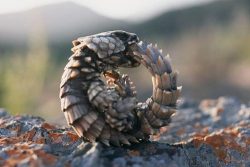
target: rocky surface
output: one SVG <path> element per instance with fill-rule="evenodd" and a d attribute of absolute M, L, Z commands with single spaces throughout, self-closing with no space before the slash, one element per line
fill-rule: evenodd
<path fill-rule="evenodd" d="M 38 117 L 26 116 L 11 116 L 4 110 L 0 108 L 0 166 L 18 166 L 22 167 L 29 166 L 83 166 L 87 167 L 92 166 L 106 166 L 123 167 L 127 166 L 140 167 L 148 167 L 152 166 L 163 167 L 167 166 L 172 167 L 214 167 L 218 166 L 237 167 L 250 167 L 250 107 L 242 104 L 234 98 L 228 98 L 222 97 L 215 100 L 204 100 L 199 103 L 184 101 L 181 102 L 179 111 L 173 118 L 173 122 L 167 127 L 161 129 L 161 133 L 151 138 L 152 142 L 143 143 L 127 147 L 106 147 L 97 143 L 93 144 L 83 143 L 70 128 L 61 128 L 47 123 L 42 119 Z"/>

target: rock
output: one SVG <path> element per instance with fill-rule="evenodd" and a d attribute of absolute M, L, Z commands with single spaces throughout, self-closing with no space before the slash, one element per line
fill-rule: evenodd
<path fill-rule="evenodd" d="M 8 115 L 7 111 L 3 108 L 0 108 L 0 117 L 3 117 Z"/>
<path fill-rule="evenodd" d="M 222 97 L 214 100 L 204 100 L 199 103 L 191 102 L 184 100 L 180 105 L 180 109 L 173 118 L 172 123 L 167 127 L 161 129 L 160 134 L 151 137 L 151 142 L 142 143 L 128 147 L 107 147 L 99 143 L 83 143 L 74 132 L 72 129 L 59 127 L 47 123 L 42 119 L 38 117 L 28 116 L 11 116 L 4 110 L 0 108 L 0 166 L 73 166 L 83 166 L 87 167 L 98 166 L 104 167 L 108 166 L 119 167 L 124 167 L 128 166 L 135 167 L 149 167 L 153 166 L 162 167 L 168 166 L 173 167 L 191 167 L 238 166 L 250 166 L 250 109 L 247 105 L 242 105 L 237 99 Z"/>

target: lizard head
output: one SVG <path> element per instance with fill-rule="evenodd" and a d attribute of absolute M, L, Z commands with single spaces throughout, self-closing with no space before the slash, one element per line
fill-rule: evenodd
<path fill-rule="evenodd" d="M 116 46 L 118 51 L 119 49 L 119 52 L 114 52 L 114 53 L 110 55 L 110 57 L 118 67 L 123 67 L 127 68 L 132 67 L 136 67 L 140 65 L 140 63 L 137 58 L 133 53 L 133 52 L 135 49 L 139 40 L 138 36 L 136 34 L 120 30 L 115 30 L 117 31 L 111 31 L 111 36 L 112 36 L 117 39 L 117 43 Z"/>
<path fill-rule="evenodd" d="M 132 67 L 136 67 L 140 65 L 140 62 L 138 58 L 139 57 L 132 53 L 134 53 L 138 46 L 139 39 L 136 34 L 120 30 L 117 30 L 113 31 L 109 31 L 89 36 L 83 37 L 81 37 L 74 41 L 73 42 L 74 47 L 72 49 L 73 52 L 79 49 L 84 49 L 82 48 L 86 47 L 94 52 L 98 57 L 100 61 L 104 62 L 104 64 L 112 66 L 115 68 L 123 67 L 127 68 Z"/>

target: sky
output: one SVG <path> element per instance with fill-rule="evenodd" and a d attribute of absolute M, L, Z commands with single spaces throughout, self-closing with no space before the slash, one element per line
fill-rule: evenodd
<path fill-rule="evenodd" d="M 159 14 L 164 11 L 176 9 L 203 3 L 206 3 L 213 0 L 70 0 L 76 3 L 87 7 L 102 15 L 116 19 L 137 21 L 135 20 L 144 20 Z M 17 12 L 44 5 L 63 2 L 67 0 L 0 0 L 0 14 L 7 13 Z"/>

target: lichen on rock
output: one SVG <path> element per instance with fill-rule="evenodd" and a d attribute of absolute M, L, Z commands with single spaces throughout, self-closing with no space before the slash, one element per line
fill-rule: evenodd
<path fill-rule="evenodd" d="M 142 143 L 126 147 L 107 147 L 98 143 L 91 144 L 82 142 L 72 129 L 59 127 L 48 123 L 41 118 L 30 116 L 12 116 L 2 109 L 0 109 L 0 166 L 99 166 L 114 166 L 118 167 L 133 166 L 174 166 L 187 167 L 200 166 L 204 167 L 225 166 L 250 166 L 250 109 L 248 105 L 243 105 L 236 99 L 223 97 L 213 100 L 204 100 L 199 103 L 195 103 L 184 100 L 180 105 L 180 109 L 176 114 L 171 124 L 167 127 L 162 129 L 160 134 L 150 138 L 157 141 Z"/>

